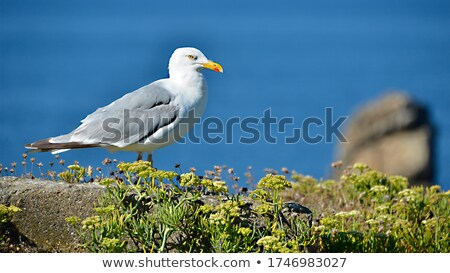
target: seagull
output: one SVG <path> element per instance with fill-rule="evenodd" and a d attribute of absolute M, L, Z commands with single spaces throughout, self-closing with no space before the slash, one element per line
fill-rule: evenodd
<path fill-rule="evenodd" d="M 56 154 L 74 149 L 101 147 L 113 152 L 118 151 L 130 151 L 139 153 L 137 160 L 142 160 L 143 154 L 148 153 L 147 161 L 153 163 L 152 152 L 156 150 L 174 143 L 179 140 L 189 132 L 198 121 L 207 106 L 208 90 L 206 79 L 202 73 L 203 68 L 223 73 L 223 69 L 221 65 L 208 59 L 199 49 L 188 47 L 175 49 L 169 61 L 169 77 L 155 81 L 132 92 L 125 95 L 106 106 L 99 108 L 82 120 L 80 126 L 68 134 L 47 138 L 25 145 L 29 152 L 49 152 Z"/>

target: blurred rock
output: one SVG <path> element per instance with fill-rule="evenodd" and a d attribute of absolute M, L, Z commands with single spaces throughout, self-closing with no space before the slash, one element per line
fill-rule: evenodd
<path fill-rule="evenodd" d="M 339 148 L 338 156 L 347 166 L 357 162 L 364 162 L 372 168 L 390 174 L 406 176 L 412 184 L 421 184 L 428 185 L 432 184 L 434 175 L 433 148 L 434 131 L 429 119 L 427 110 L 424 106 L 410 98 L 407 94 L 400 92 L 392 92 L 377 100 L 364 106 L 352 115 L 344 134 L 349 143 L 342 143 Z"/>

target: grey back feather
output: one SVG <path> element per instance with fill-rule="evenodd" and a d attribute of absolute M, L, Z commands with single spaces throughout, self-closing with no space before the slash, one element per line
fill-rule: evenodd
<path fill-rule="evenodd" d="M 87 144 L 99 144 L 110 145 L 118 147 L 124 147 L 131 144 L 142 143 L 150 136 L 160 129 L 164 128 L 170 124 L 179 122 L 178 112 L 180 107 L 174 103 L 172 94 L 161 86 L 158 82 L 154 82 L 135 91 L 127 94 L 121 98 L 104 107 L 100 108 L 82 120 L 82 124 L 76 129 L 68 134 L 50 139 L 52 143 L 73 142 L 77 142 Z"/>

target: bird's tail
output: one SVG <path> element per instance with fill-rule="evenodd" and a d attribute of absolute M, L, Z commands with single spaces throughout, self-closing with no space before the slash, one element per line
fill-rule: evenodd
<path fill-rule="evenodd" d="M 56 154 L 64 152 L 73 149 L 91 148 L 96 147 L 100 147 L 100 145 L 96 144 L 86 144 L 78 142 L 72 142 L 56 143 L 50 142 L 51 138 L 47 138 L 28 144 L 25 145 L 25 148 L 30 149 L 28 152 L 51 152 L 52 154 Z"/>

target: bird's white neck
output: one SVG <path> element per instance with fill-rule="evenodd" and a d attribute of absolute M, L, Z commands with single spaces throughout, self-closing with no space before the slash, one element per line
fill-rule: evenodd
<path fill-rule="evenodd" d="M 176 69 L 170 68 L 169 71 L 169 77 L 174 80 L 180 83 L 191 85 L 198 85 L 203 83 L 204 79 L 204 78 L 203 74 L 199 71 L 194 70 L 190 70 Z"/>
<path fill-rule="evenodd" d="M 205 77 L 201 72 L 197 71 L 169 70 L 169 75 L 172 82 L 176 84 L 177 88 L 180 92 L 180 99 L 195 108 L 197 108 L 198 115 L 202 114 L 205 108 L 208 96 L 208 89 Z"/>
<path fill-rule="evenodd" d="M 169 76 L 171 80 L 172 80 L 183 89 L 188 90 L 197 90 L 202 93 L 207 92 L 207 86 L 206 81 L 204 76 L 201 72 L 197 71 L 187 70 L 188 71 L 179 70 L 175 70 L 171 69 L 170 71 L 169 69 Z M 195 94 L 201 96 L 205 94 Z"/>

